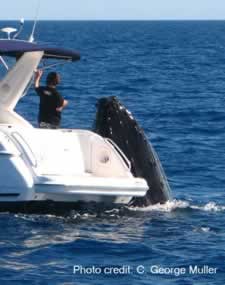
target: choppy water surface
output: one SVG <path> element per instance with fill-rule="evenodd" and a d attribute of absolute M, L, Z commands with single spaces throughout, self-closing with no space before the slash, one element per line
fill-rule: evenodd
<path fill-rule="evenodd" d="M 61 93 L 70 101 L 70 105 L 63 115 L 63 127 L 90 128 L 94 118 L 96 100 L 101 97 L 113 95 L 118 96 L 139 121 L 158 153 L 169 179 L 173 194 L 173 200 L 162 206 L 157 205 L 143 209 L 126 207 L 109 211 L 100 211 L 72 212 L 70 216 L 63 217 L 0 213 L 0 276 L 1 284 L 179 284 L 224 284 L 225 276 L 225 232 L 224 228 L 225 210 L 225 159 L 224 144 L 225 138 L 224 125 L 225 121 L 224 100 L 225 78 L 225 22 L 40 22 L 37 31 L 39 40 L 61 46 L 76 48 L 81 52 L 82 60 L 78 63 L 57 68 L 62 77 Z M 36 125 L 38 99 L 31 89 L 28 96 L 23 98 L 17 110 Z M 155 274 L 150 268 L 155 265 L 165 268 L 186 268 L 186 274 Z M 217 274 L 190 274 L 187 269 L 193 265 L 217 268 Z M 74 273 L 74 265 L 80 265 L 84 268 L 100 268 L 101 274 Z M 105 268 L 123 269 L 125 265 L 129 270 L 123 274 L 104 273 Z M 8 24 L 1 22 L 1 26 Z M 27 34 L 30 26 L 28 23 Z"/>

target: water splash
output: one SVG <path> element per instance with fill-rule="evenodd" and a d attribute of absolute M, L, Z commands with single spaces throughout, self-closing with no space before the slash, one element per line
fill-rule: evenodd
<path fill-rule="evenodd" d="M 214 202 L 208 202 L 207 204 L 203 205 L 192 205 L 189 201 L 175 200 L 177 199 L 166 202 L 165 204 L 158 204 L 149 206 L 145 208 L 131 207 L 129 207 L 129 210 L 134 211 L 138 211 L 149 212 L 153 211 L 162 212 L 170 212 L 175 211 L 181 209 L 188 209 L 205 211 L 210 212 L 221 212 L 225 211 L 225 205 L 219 205 Z"/>

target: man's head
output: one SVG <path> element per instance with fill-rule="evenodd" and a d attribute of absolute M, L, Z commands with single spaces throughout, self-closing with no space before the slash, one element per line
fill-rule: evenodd
<path fill-rule="evenodd" d="M 50 72 L 47 76 L 46 80 L 46 84 L 49 85 L 56 85 L 60 83 L 60 77 L 58 73 L 54 72 Z"/>

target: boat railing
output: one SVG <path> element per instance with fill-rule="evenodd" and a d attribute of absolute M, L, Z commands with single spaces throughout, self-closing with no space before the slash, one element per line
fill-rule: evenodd
<path fill-rule="evenodd" d="M 108 138 L 105 138 L 105 140 L 106 142 L 111 144 L 116 150 L 119 154 L 125 163 L 129 170 L 131 170 L 131 164 L 127 157 L 126 156 L 122 151 L 115 143 L 114 141 Z"/>
<path fill-rule="evenodd" d="M 32 166 L 36 168 L 37 166 L 37 160 L 34 153 L 29 145 L 23 137 L 17 132 L 12 132 L 11 135 L 12 137 L 16 142 L 22 150 L 23 152 L 26 156 L 30 162 Z M 24 146 L 25 144 L 25 148 Z"/>

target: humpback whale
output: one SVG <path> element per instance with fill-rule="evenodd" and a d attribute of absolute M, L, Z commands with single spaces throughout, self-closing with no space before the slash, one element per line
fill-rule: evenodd
<path fill-rule="evenodd" d="M 145 197 L 133 198 L 130 205 L 135 206 L 146 206 L 160 203 L 162 204 L 169 200 L 171 195 L 170 187 L 161 164 L 156 152 L 144 133 L 143 129 L 140 127 L 135 119 L 131 114 L 120 102 L 116 97 L 112 96 L 99 99 L 97 103 L 97 109 L 94 127 L 94 131 L 103 137 L 111 139 L 124 153 L 131 163 L 131 168 L 132 174 L 136 177 L 142 177 L 147 181 L 149 188 Z"/>

